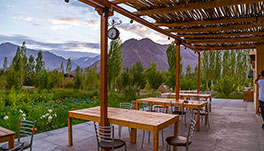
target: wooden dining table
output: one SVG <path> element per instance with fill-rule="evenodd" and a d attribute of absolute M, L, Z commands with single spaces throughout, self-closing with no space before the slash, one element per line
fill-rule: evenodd
<path fill-rule="evenodd" d="M 154 105 L 162 105 L 164 109 L 168 108 L 170 106 L 181 106 L 184 100 L 181 99 L 179 100 L 174 99 L 170 98 L 162 98 L 148 97 L 150 98 L 145 98 L 136 100 L 136 109 L 139 110 L 139 107 L 141 103 L 145 103 L 150 105 L 150 107 L 152 107 Z M 207 101 L 192 100 L 188 100 L 188 102 L 184 103 L 184 107 L 186 108 L 197 109 L 197 118 L 196 131 L 199 132 L 200 130 L 200 109 L 204 107 L 208 110 L 207 105 Z M 206 116 L 205 120 L 205 124 L 207 124 L 208 120 L 208 116 Z M 152 110 L 151 108 L 149 109 Z"/>
<path fill-rule="evenodd" d="M 12 131 L 7 129 L 0 126 L 0 143 L 5 142 L 9 141 L 8 142 L 9 148 L 10 149 L 14 148 L 14 144 L 15 136 L 16 133 Z"/>
<path fill-rule="evenodd" d="M 190 98 L 189 99 L 192 97 L 198 97 L 199 99 L 202 98 L 206 100 L 204 101 L 209 101 L 209 112 L 211 112 L 212 100 L 212 95 L 210 94 L 204 94 L 196 93 L 198 94 L 192 93 L 179 93 L 180 99 Z M 169 98 L 175 98 L 176 94 L 175 96 L 175 93 L 162 93 L 161 96 L 165 96 Z"/>
<path fill-rule="evenodd" d="M 121 126 L 130 127 L 131 129 L 130 138 L 130 142 L 132 143 L 136 143 L 137 129 L 147 130 L 148 131 L 152 131 L 153 133 L 153 151 L 158 151 L 159 149 L 159 131 L 169 126 L 170 125 L 174 124 L 174 131 L 173 135 L 176 136 L 178 135 L 178 128 L 179 116 L 177 115 L 173 115 L 161 113 L 149 112 L 140 111 L 136 110 L 132 110 L 116 108 L 108 107 L 108 119 L 110 124 L 120 125 Z M 68 130 L 69 146 L 73 146 L 72 127 L 72 118 L 74 118 L 92 121 L 100 122 L 100 106 L 95 107 L 78 110 L 70 111 L 68 113 Z M 173 150 L 177 150 L 176 146 Z"/>

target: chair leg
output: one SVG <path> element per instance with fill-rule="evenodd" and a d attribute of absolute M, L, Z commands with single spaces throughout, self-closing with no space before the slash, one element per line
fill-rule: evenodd
<path fill-rule="evenodd" d="M 162 143 L 164 147 L 164 139 L 163 130 L 161 131 L 162 135 Z"/>
<path fill-rule="evenodd" d="M 148 131 L 148 143 L 150 143 L 150 131 Z"/>
<path fill-rule="evenodd" d="M 166 147 L 166 151 L 168 151 L 169 144 L 167 144 Z"/>
<path fill-rule="evenodd" d="M 130 137 L 131 131 L 131 130 L 128 126 L 129 137 Z"/>
<path fill-rule="evenodd" d="M 144 141 L 145 135 L 145 130 L 143 130 L 143 135 L 142 139 L 141 148 L 143 148 Z"/>
<path fill-rule="evenodd" d="M 125 143 L 125 151 L 127 151 L 127 145 Z"/>
<path fill-rule="evenodd" d="M 117 127 L 119 128 L 119 140 L 121 137 L 122 126 Z"/>
<path fill-rule="evenodd" d="M 187 127 L 186 116 L 187 112 L 184 116 L 185 116 L 185 127 Z"/>

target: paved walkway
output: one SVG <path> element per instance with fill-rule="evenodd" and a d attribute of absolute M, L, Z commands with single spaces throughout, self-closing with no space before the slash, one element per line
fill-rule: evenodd
<path fill-rule="evenodd" d="M 230 100 L 214 99 L 213 104 L 212 111 L 210 115 L 210 121 L 211 129 L 203 125 L 202 124 L 200 133 L 195 132 L 191 142 L 193 142 L 190 146 L 190 151 L 264 151 L 264 132 L 261 128 L 262 121 L 260 117 L 255 114 L 253 110 L 253 102 L 244 102 L 241 100 Z M 73 126 L 74 147 L 69 147 L 68 144 L 67 127 L 35 135 L 33 143 L 33 151 L 96 151 L 97 147 L 94 130 L 92 121 L 85 123 Z M 147 151 L 152 151 L 152 135 L 151 138 L 150 144 L 146 135 L 143 149 L 140 148 L 142 137 L 142 130 L 138 130 L 138 144 L 133 144 L 129 143 L 128 130 L 127 128 L 122 128 L 122 139 L 127 140 L 128 151 L 134 151 L 138 150 Z M 182 121 L 180 121 L 180 127 L 179 131 L 180 135 L 186 136 L 187 129 L 184 125 Z M 170 126 L 164 130 L 164 138 L 173 134 L 173 128 Z M 163 146 L 160 137 L 160 150 L 165 151 L 165 146 Z M 178 148 L 178 151 L 184 151 L 186 148 Z M 190 117 L 186 120 L 190 122 Z M 116 151 L 123 150 L 124 149 L 119 149 Z"/>

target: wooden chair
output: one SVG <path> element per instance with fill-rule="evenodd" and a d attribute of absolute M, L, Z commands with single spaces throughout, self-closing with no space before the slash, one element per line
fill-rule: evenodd
<path fill-rule="evenodd" d="M 24 143 L 22 143 L 12 149 L 7 150 L 9 151 L 23 151 Z"/>
<path fill-rule="evenodd" d="M 194 119 L 192 119 L 190 123 L 188 132 L 187 137 L 179 136 L 171 136 L 166 138 L 167 145 L 166 147 L 166 151 L 170 150 L 170 146 L 177 146 L 186 147 L 186 150 L 184 151 L 189 151 L 189 146 L 191 143 L 191 138 L 195 129 L 196 125 L 196 120 Z"/>
<path fill-rule="evenodd" d="M 150 110 L 151 112 L 151 106 L 150 105 L 143 102 L 141 102 L 142 106 L 142 110 L 145 111 L 149 112 Z M 143 134 L 142 139 L 141 148 L 143 148 L 145 136 L 145 130 L 143 130 Z M 148 131 L 148 143 L 150 143 L 150 131 Z M 164 143 L 163 130 L 161 131 L 162 135 L 162 142 L 164 146 Z"/>
<path fill-rule="evenodd" d="M 113 125 L 109 126 L 99 126 L 99 123 L 95 122 L 94 121 L 94 126 L 96 135 L 98 151 L 101 149 L 99 148 L 108 149 L 112 149 L 110 150 L 114 151 L 114 149 L 120 148 L 124 146 L 125 150 L 126 151 L 127 149 L 125 141 L 118 139 L 114 139 L 114 127 Z"/>
<path fill-rule="evenodd" d="M 175 110 L 172 108 L 172 112 L 170 113 L 175 114 L 176 114 L 180 115 L 182 120 L 184 119 L 185 121 L 185 128 L 187 125 L 186 120 L 186 116 L 187 112 L 185 111 L 184 102 L 182 102 L 181 107 L 180 105 L 179 109 Z M 170 102 L 172 107 L 173 106 L 174 106 L 172 102 Z"/>
<path fill-rule="evenodd" d="M 18 140 L 19 141 L 15 142 L 15 147 L 16 147 L 21 144 L 24 143 L 23 148 L 24 149 L 30 148 L 30 151 L 32 151 L 32 147 L 34 132 L 36 124 L 36 121 L 32 121 L 19 119 L 18 134 Z M 8 144 L 3 144 L 5 145 L 2 145 L 0 149 L 6 151 L 8 150 Z M 23 141 L 22 143 L 21 138 L 22 137 L 27 137 L 30 136 L 30 140 L 28 141 Z"/>
<path fill-rule="evenodd" d="M 132 107 L 132 104 L 130 103 L 120 103 L 120 108 L 125 109 L 129 109 L 129 111 Z M 120 126 L 118 127 L 119 131 L 119 140 L 121 138 L 122 126 Z M 128 126 L 128 131 L 130 135 L 130 129 Z"/>

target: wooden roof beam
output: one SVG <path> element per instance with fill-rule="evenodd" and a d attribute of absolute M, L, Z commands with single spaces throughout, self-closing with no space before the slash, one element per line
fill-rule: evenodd
<path fill-rule="evenodd" d="M 264 45 L 264 43 L 262 44 L 257 44 L 241 45 L 225 46 L 195 46 L 196 48 L 202 50 L 200 51 L 211 50 L 231 50 L 246 49 L 254 49 L 258 46 L 260 45 Z"/>
<path fill-rule="evenodd" d="M 201 20 L 189 22 L 183 22 L 167 23 L 154 23 L 154 25 L 159 26 L 174 27 L 191 26 L 207 25 L 214 24 L 226 24 L 230 23 L 247 22 L 253 22 L 264 21 L 264 17 L 262 16 L 258 17 L 254 17 L 242 18 L 235 18 L 221 19 L 205 20 Z"/>
<path fill-rule="evenodd" d="M 109 1 L 112 2 L 114 4 L 119 4 L 129 2 L 132 0 L 115 0 L 113 1 Z"/>
<path fill-rule="evenodd" d="M 241 24 L 232 25 L 222 26 L 208 27 L 192 28 L 187 28 L 179 29 L 181 28 L 175 29 L 168 29 L 165 31 L 174 32 L 186 33 L 195 32 L 213 32 L 226 31 L 242 29 L 248 28 L 252 28 L 262 26 L 264 26 L 264 22 L 259 22 L 257 23 Z"/>
<path fill-rule="evenodd" d="M 138 11 L 133 13 L 139 16 L 150 15 L 161 14 L 166 13 L 170 13 L 182 11 L 197 9 L 208 9 L 218 7 L 222 7 L 235 5 L 244 4 L 250 4 L 259 2 L 261 0 L 211 0 L 213 1 L 205 2 L 195 2 L 186 4 L 182 4 L 174 6 L 170 6 L 165 8 L 156 8 L 144 10 Z"/>
<path fill-rule="evenodd" d="M 264 31 L 258 31 L 254 32 L 246 32 L 230 33 L 219 33 L 203 34 L 181 34 L 183 33 L 177 34 L 177 36 L 187 38 L 206 38 L 210 37 L 211 38 L 224 37 L 239 36 L 248 36 L 253 35 L 255 36 L 260 35 L 258 36 L 264 35 Z"/>
<path fill-rule="evenodd" d="M 214 39 L 187 39 L 185 40 L 189 43 L 197 44 L 198 43 L 206 44 L 211 43 L 229 43 L 244 42 L 264 42 L 264 37 L 248 37 L 244 38 L 230 38 Z"/>

